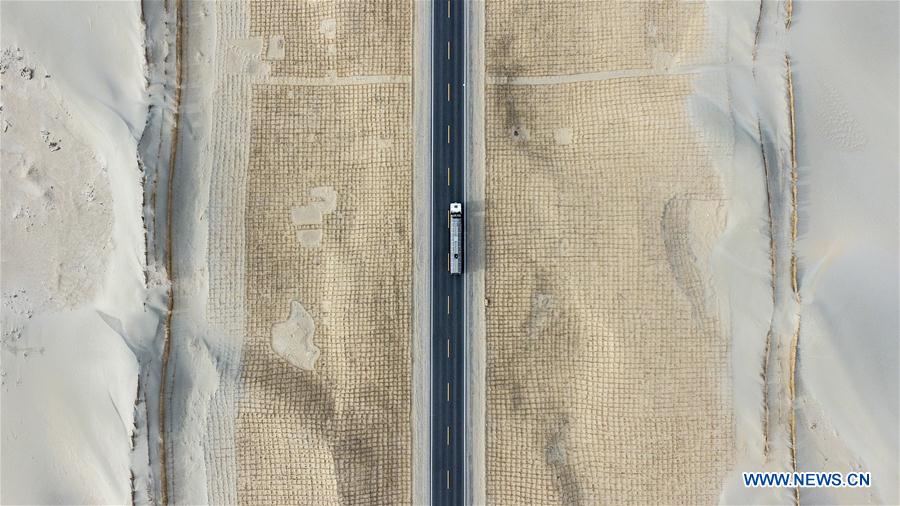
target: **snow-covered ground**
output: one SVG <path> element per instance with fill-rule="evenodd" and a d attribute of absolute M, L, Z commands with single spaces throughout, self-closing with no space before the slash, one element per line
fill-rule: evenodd
<path fill-rule="evenodd" d="M 144 416 L 138 402 L 139 356 L 152 346 L 157 331 L 161 289 L 148 290 L 145 280 L 144 226 L 142 220 L 142 175 L 137 156 L 137 145 L 148 113 L 142 19 L 139 2 L 3 2 L 0 6 L 2 21 L 2 183 L 2 221 L 0 283 L 2 290 L 2 502 L 20 504 L 59 503 L 123 503 L 147 501 L 149 468 L 146 436 L 136 437 L 136 419 Z"/>

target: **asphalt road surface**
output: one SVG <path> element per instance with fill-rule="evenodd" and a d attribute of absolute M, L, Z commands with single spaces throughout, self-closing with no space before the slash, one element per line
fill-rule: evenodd
<path fill-rule="evenodd" d="M 432 272 L 432 453 L 432 505 L 461 505 L 464 501 L 463 479 L 464 475 L 464 326 L 464 275 L 450 275 L 449 270 L 449 206 L 451 202 L 463 202 L 463 216 L 466 212 L 463 191 L 464 138 L 463 134 L 464 86 L 464 0 L 433 0 L 433 94 L 432 123 L 433 141 L 432 164 L 433 175 Z M 465 274 L 465 257 L 462 270 Z"/>

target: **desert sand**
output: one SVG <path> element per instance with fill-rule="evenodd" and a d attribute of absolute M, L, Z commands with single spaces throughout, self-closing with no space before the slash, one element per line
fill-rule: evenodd
<path fill-rule="evenodd" d="M 210 269 L 207 313 L 215 341 L 232 379 L 230 388 L 224 380 L 213 395 L 211 431 L 205 435 L 208 499 L 212 502 L 268 503 L 407 503 L 411 501 L 410 364 L 411 218 L 411 53 L 412 3 L 385 1 L 372 5 L 356 2 L 279 4 L 252 2 L 215 5 L 217 27 L 215 88 L 222 90 L 211 109 L 214 127 L 208 136 L 212 149 L 209 209 L 232 209 L 231 214 L 213 216 L 209 229 Z M 381 34 L 373 44 L 369 36 L 376 28 Z"/>
<path fill-rule="evenodd" d="M 708 143 L 692 125 L 686 102 L 692 91 L 692 66 L 700 62 L 706 43 L 704 3 L 503 2 L 485 3 L 485 170 L 486 386 L 486 496 L 489 503 L 710 503 L 719 492 L 708 484 L 720 482 L 733 458 L 732 410 L 728 376 L 728 336 L 723 330 L 707 265 L 712 244 L 724 226 L 723 186 L 713 166 Z"/>
<path fill-rule="evenodd" d="M 155 351 L 153 344 L 163 305 L 159 304 L 160 290 L 146 270 L 138 143 L 147 115 L 143 29 L 138 3 L 3 2 L 0 57 L 0 206 L 0 321 L 0 405 L 2 436 L 0 443 L 0 502 L 7 504 L 90 503 L 149 503 L 151 493 L 147 423 L 148 364 Z"/>
<path fill-rule="evenodd" d="M 900 364 L 898 345 L 898 69 L 900 10 L 897 2 L 607 2 L 486 0 L 468 12 L 467 295 L 467 497 L 476 504 L 635 503 L 897 504 L 900 500 Z M 428 2 L 406 0 L 241 2 L 1 2 L 0 222 L 0 451 L 0 502 L 19 504 L 425 503 L 428 492 L 428 260 L 428 195 Z M 871 471 L 871 488 L 753 489 L 741 484 L 744 471 Z"/>

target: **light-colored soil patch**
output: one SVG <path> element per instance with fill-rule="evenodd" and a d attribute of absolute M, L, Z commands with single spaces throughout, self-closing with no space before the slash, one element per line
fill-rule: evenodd
<path fill-rule="evenodd" d="M 286 320 L 275 324 L 272 328 L 272 347 L 275 352 L 291 364 L 305 370 L 313 370 L 320 351 L 318 347 L 313 344 L 313 339 L 315 332 L 315 324 L 312 317 L 298 301 L 292 301 L 290 307 L 290 314 Z"/>
<path fill-rule="evenodd" d="M 332 187 L 325 186 L 309 189 L 309 195 L 313 200 L 309 205 L 294 207 L 291 211 L 291 220 L 293 224 L 304 228 L 297 231 L 297 242 L 307 248 L 318 247 L 321 243 L 324 235 L 321 227 L 324 216 L 333 212 L 337 207 L 337 194 Z M 316 226 L 314 229 L 308 226 Z"/>
<path fill-rule="evenodd" d="M 303 206 L 299 207 L 295 207 L 291 212 L 291 218 L 293 223 L 297 225 L 320 225 L 323 219 L 321 211 L 316 206 Z"/>
<path fill-rule="evenodd" d="M 321 244 L 323 236 L 322 230 L 317 229 L 313 230 L 301 230 L 297 232 L 297 242 L 304 247 L 309 248 L 317 247 Z"/>

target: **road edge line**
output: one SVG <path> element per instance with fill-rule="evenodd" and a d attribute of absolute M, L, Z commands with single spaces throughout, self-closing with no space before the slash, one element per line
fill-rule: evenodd
<path fill-rule="evenodd" d="M 410 418 L 412 427 L 411 490 L 413 504 L 431 504 L 431 357 L 432 353 L 431 330 L 432 281 L 431 276 L 432 232 L 431 228 L 432 188 L 431 164 L 432 158 L 431 134 L 432 130 L 432 58 L 431 51 L 433 3 L 425 0 L 414 0 L 413 19 L 414 26 L 413 43 L 412 107 L 413 119 L 411 127 L 413 140 L 413 184 L 411 214 L 412 224 L 412 303 L 411 350 L 412 382 Z M 425 208 L 425 213 L 415 211 Z"/>
<path fill-rule="evenodd" d="M 475 267 L 469 270 L 465 284 L 466 344 L 466 405 L 465 416 L 467 429 L 464 443 L 466 463 L 464 494 L 466 504 L 486 505 L 486 400 L 485 255 L 485 155 L 484 132 L 485 67 L 484 56 L 485 5 L 483 0 L 467 0 L 465 28 L 466 37 L 465 58 L 466 105 L 464 110 L 465 162 L 466 173 L 464 186 L 467 225 L 465 245 L 467 265 Z"/>

